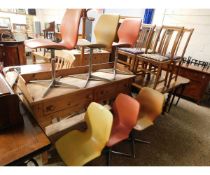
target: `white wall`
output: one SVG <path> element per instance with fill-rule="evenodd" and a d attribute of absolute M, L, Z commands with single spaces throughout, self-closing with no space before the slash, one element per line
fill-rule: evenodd
<path fill-rule="evenodd" d="M 26 24 L 26 15 L 15 14 L 9 13 L 0 12 L 0 17 L 9 17 L 10 18 L 11 26 L 13 23 L 20 24 Z"/>
<path fill-rule="evenodd" d="M 185 56 L 192 56 L 192 57 L 197 59 L 206 61 L 210 61 L 210 51 L 209 53 L 210 47 L 210 9 L 156 9 L 156 10 L 153 21 L 154 24 L 160 25 L 164 24 L 165 25 L 173 25 L 182 26 L 195 29 L 190 42 L 187 49 Z"/>
<path fill-rule="evenodd" d="M 123 16 L 126 16 L 139 17 L 143 19 L 144 15 L 145 9 L 105 9 L 105 13 L 117 13 Z"/>

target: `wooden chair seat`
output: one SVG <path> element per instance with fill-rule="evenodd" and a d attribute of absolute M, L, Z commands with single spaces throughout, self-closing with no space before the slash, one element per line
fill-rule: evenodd
<path fill-rule="evenodd" d="M 144 59 L 151 59 L 161 62 L 170 61 L 170 57 L 159 55 L 161 54 L 142 54 L 141 56 L 146 58 Z"/>

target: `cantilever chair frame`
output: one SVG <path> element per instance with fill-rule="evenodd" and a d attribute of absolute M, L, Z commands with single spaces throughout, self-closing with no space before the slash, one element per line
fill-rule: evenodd
<path fill-rule="evenodd" d="M 159 45 L 157 45 L 155 54 L 154 55 L 162 57 L 164 57 L 167 59 L 163 60 L 153 59 L 144 55 L 145 54 L 140 54 L 136 57 L 138 60 L 142 65 L 140 71 L 144 77 L 147 72 L 149 79 L 147 80 L 150 80 L 150 74 L 154 74 L 156 77 L 155 82 L 153 88 L 155 89 L 159 83 L 164 82 L 164 86 L 167 87 L 171 86 L 170 85 L 168 78 L 169 75 L 172 70 L 171 69 L 171 65 L 174 61 L 174 58 L 176 50 L 178 44 L 184 27 L 168 26 L 162 26 L 161 34 L 162 33 L 163 33 L 162 36 L 159 36 Z M 177 33 L 173 42 L 170 53 L 171 53 L 169 58 L 167 55 L 167 50 L 171 40 L 172 36 L 174 32 L 178 32 Z M 166 66 L 166 74 L 164 79 L 160 80 L 162 69 L 163 71 L 163 66 Z M 153 70 L 152 68 L 153 66 Z"/>

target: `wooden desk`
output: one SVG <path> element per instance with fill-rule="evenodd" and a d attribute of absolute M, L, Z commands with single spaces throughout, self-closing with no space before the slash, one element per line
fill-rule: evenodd
<path fill-rule="evenodd" d="M 23 116 L 24 122 L 24 126 L 17 128 L 10 128 L 6 130 L 0 132 L 0 165 L 17 165 L 21 163 L 22 163 L 30 158 L 39 154 L 47 150 L 50 146 L 50 142 L 49 140 L 43 131 L 34 120 L 31 116 L 29 112 L 21 105 L 21 112 Z"/>
<path fill-rule="evenodd" d="M 185 97 L 188 97 L 199 103 L 202 98 L 204 95 L 208 86 L 210 79 L 210 68 L 208 69 L 202 69 L 202 67 L 200 66 L 196 66 L 192 65 L 182 64 L 182 65 L 180 68 L 179 75 L 186 78 L 190 79 L 190 82 L 186 87 L 183 93 L 184 98 Z"/>
<path fill-rule="evenodd" d="M 28 69 L 28 73 L 21 73 L 21 77 L 18 81 L 18 86 L 23 94 L 22 98 L 24 102 L 28 107 L 33 114 L 36 119 L 43 129 L 47 126 L 52 123 L 52 120 L 56 119 L 60 119 L 64 118 L 73 113 L 86 109 L 90 102 L 94 101 L 102 103 L 109 100 L 113 100 L 119 93 L 130 93 L 131 84 L 134 78 L 134 75 L 117 75 L 116 80 L 112 82 L 98 81 L 92 81 L 88 84 L 87 88 L 83 88 L 85 84 L 86 80 L 69 77 L 68 76 L 72 74 L 83 74 L 88 72 L 88 66 L 84 66 L 82 67 L 77 67 L 69 69 L 64 69 L 56 71 L 56 76 L 62 76 L 61 81 L 69 84 L 73 84 L 80 87 L 82 89 L 59 88 L 54 88 L 50 91 L 46 97 L 42 98 L 42 94 L 49 84 L 37 83 L 30 83 L 30 80 L 49 79 L 51 75 L 50 69 L 46 72 L 42 72 L 32 73 L 30 69 Z M 103 64 L 93 65 L 93 71 L 104 68 L 109 68 L 113 67 L 113 63 L 107 63 Z M 111 78 L 114 76 L 112 74 L 104 73 L 95 73 L 102 76 Z M 47 64 L 41 65 L 33 65 L 35 68 L 36 66 L 39 71 L 41 66 L 44 71 Z M 21 66 L 21 70 L 26 70 L 26 66 Z"/>

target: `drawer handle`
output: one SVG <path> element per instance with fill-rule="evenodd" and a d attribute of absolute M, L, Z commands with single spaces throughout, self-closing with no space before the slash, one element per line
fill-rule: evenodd
<path fill-rule="evenodd" d="M 55 106 L 51 105 L 47 106 L 46 109 L 47 111 L 51 111 L 55 110 Z"/>

